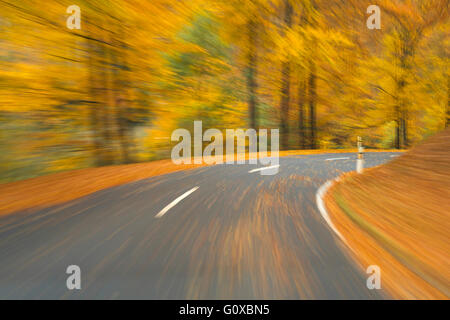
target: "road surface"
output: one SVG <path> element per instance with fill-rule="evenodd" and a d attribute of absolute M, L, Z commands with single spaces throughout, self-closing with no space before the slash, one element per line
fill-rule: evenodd
<path fill-rule="evenodd" d="M 262 165 L 219 165 L 155 177 L 104 190 L 64 204 L 45 209 L 18 213 L 0 219 L 0 299 L 369 299 L 390 298 L 384 290 L 369 290 L 366 286 L 366 275 L 362 266 L 358 266 L 349 255 L 349 251 L 331 230 L 318 211 L 315 199 L 316 191 L 324 182 L 337 176 L 342 172 L 356 170 L 356 153 L 293 156 L 280 158 L 279 174 L 265 177 L 256 170 Z M 66 286 L 66 270 L 69 265 L 78 265 L 81 270 L 81 290 L 68 290 Z M 366 167 L 378 165 L 391 160 L 395 153 L 365 153 Z"/>

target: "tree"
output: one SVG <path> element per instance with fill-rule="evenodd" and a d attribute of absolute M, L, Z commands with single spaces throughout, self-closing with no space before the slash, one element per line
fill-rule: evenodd
<path fill-rule="evenodd" d="M 282 142 L 281 140 L 281 147 L 284 149 L 288 149 L 289 145 L 289 115 L 290 99 L 291 77 L 291 68 L 289 56 L 282 62 L 281 73 L 281 101 L 280 105 L 281 119 L 280 125 Z M 293 8 L 289 0 L 284 0 L 284 15 L 283 19 L 285 31 L 290 29 L 292 25 Z"/>
<path fill-rule="evenodd" d="M 395 64 L 396 73 L 393 75 L 395 83 L 394 93 L 393 94 L 395 102 L 394 108 L 396 127 L 396 132 L 395 147 L 399 149 L 405 147 L 409 147 L 408 132 L 408 125 L 410 108 L 406 92 L 406 88 L 410 83 L 408 79 L 413 71 L 414 67 L 414 60 L 417 48 L 426 31 L 433 26 L 448 17 L 448 0 L 434 0 L 430 1 L 416 0 L 410 0 L 408 4 L 397 1 L 381 1 L 380 6 L 393 20 L 392 36 L 393 40 L 392 57 Z"/>

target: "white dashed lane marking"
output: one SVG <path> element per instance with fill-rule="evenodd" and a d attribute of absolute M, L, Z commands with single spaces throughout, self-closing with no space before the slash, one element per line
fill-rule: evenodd
<path fill-rule="evenodd" d="M 279 167 L 279 165 L 275 165 L 271 166 L 265 167 L 254 169 L 249 171 L 249 173 L 252 173 L 265 170 L 274 169 Z"/>
<path fill-rule="evenodd" d="M 200 187 L 196 186 L 180 196 L 173 201 L 159 212 L 155 217 L 155 218 L 159 218 L 161 217 L 182 200 L 188 196 L 199 188 Z"/>
<path fill-rule="evenodd" d="M 347 160 L 351 158 L 349 157 L 340 157 L 336 158 L 333 158 L 325 159 L 325 161 L 341 160 Z"/>

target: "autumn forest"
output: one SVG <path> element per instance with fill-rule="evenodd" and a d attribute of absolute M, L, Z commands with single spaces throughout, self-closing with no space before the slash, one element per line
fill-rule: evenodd
<path fill-rule="evenodd" d="M 448 0 L 105 0 L 47 1 L 25 0 L 0 0 L 0 182 L 7 182 L 70 169 L 148 161 L 170 157 L 170 150 L 176 142 L 170 141 L 171 133 L 178 128 L 193 130 L 193 120 L 202 120 L 204 128 L 280 128 L 280 149 L 330 149 L 355 147 L 357 136 L 361 136 L 366 147 L 406 149 L 450 125 L 450 100 Z M 67 8 L 74 4 L 80 7 L 80 29 L 67 28 Z M 369 5 L 377 5 L 380 10 L 381 28 L 368 28 Z"/>

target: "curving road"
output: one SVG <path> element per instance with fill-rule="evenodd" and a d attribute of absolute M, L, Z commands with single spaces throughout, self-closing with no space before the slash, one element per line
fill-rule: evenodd
<path fill-rule="evenodd" d="M 351 259 L 346 248 L 329 228 L 316 207 L 315 194 L 320 185 L 342 172 L 355 170 L 356 154 L 322 154 L 280 158 L 279 174 L 264 177 L 257 171 L 250 172 L 261 165 L 220 165 L 164 175 L 104 190 L 65 204 L 41 210 L 19 213 L 0 219 L 0 299 L 370 299 L 389 298 L 382 290 L 367 290 L 364 270 Z M 77 264 L 81 269 L 81 290 L 68 290 L 66 286 L 66 267 Z M 366 153 L 366 167 L 384 163 L 392 159 L 393 153 Z"/>

